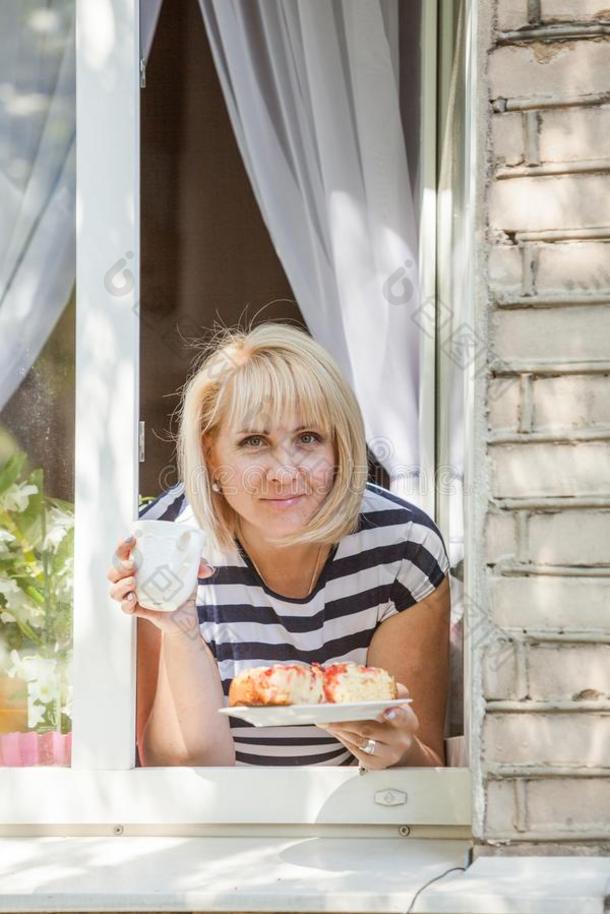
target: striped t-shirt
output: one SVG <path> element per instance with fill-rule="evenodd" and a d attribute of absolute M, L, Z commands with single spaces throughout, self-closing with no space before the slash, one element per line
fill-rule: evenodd
<path fill-rule="evenodd" d="M 430 517 L 423 510 L 370 481 L 364 489 L 357 531 L 333 546 L 312 593 L 307 598 L 291 598 L 275 593 L 263 582 L 240 542 L 236 538 L 234 551 L 203 555 L 217 569 L 211 577 L 199 581 L 197 603 L 201 634 L 217 659 L 226 705 L 230 683 L 236 674 L 249 667 L 284 662 L 326 663 L 345 661 L 366 664 L 368 648 L 376 629 L 384 620 L 426 598 L 442 582 L 450 567 L 442 535 Z M 359 761 L 340 741 L 316 726 L 256 727 L 231 716 L 230 725 L 235 744 L 237 765 L 355 765 Z M 140 517 L 198 525 L 180 483 L 140 510 Z"/>

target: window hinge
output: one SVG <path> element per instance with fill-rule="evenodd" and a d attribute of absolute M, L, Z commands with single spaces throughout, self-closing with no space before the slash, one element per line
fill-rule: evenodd
<path fill-rule="evenodd" d="M 140 74 L 140 88 L 146 88 L 146 60 L 142 57 L 139 64 Z"/>
<path fill-rule="evenodd" d="M 138 445 L 139 462 L 145 462 L 145 421 L 141 420 L 139 422 Z"/>

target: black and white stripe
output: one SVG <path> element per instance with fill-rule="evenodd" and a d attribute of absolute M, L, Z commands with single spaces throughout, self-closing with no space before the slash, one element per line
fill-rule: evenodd
<path fill-rule="evenodd" d="M 217 659 L 225 700 L 234 675 L 249 667 L 280 662 L 335 662 L 347 660 L 366 664 L 368 647 L 376 629 L 384 620 L 426 598 L 442 581 L 450 566 L 442 536 L 431 518 L 422 510 L 374 483 L 367 483 L 363 496 L 357 532 L 343 538 L 331 552 L 312 595 L 304 599 L 282 597 L 268 588 L 261 580 L 239 542 L 231 552 L 203 554 L 217 570 L 211 578 L 199 581 L 198 606 L 201 633 Z M 357 765 L 357 760 L 340 742 L 314 725 L 260 728 L 230 717 L 238 765 Z M 139 516 L 198 525 L 186 500 L 182 484 L 178 484 L 144 507 Z"/>

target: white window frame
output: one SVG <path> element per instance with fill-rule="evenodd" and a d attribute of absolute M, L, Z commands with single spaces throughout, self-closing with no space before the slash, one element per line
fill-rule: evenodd
<path fill-rule="evenodd" d="M 413 836 L 470 837 L 470 769 L 403 768 L 368 773 L 354 768 L 135 768 L 136 621 L 120 613 L 108 594 L 106 572 L 113 549 L 137 513 L 138 470 L 139 286 L 139 147 L 140 97 L 138 0 L 108 0 L 103 5 L 78 1 L 77 6 L 77 303 L 74 640 L 72 768 L 4 768 L 0 780 L 0 834 L 123 834 L 198 833 L 207 828 L 269 826 L 355 829 L 358 825 L 410 829 Z M 433 294 L 427 257 L 433 258 L 435 212 L 432 161 L 436 162 L 435 114 L 436 108 L 436 4 L 425 0 L 422 36 L 430 55 L 424 62 L 424 183 L 422 257 L 424 294 Z M 428 408 L 433 401 L 433 388 L 426 391 Z"/>

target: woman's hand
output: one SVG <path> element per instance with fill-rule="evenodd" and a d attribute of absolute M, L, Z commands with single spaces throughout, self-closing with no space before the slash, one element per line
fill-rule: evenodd
<path fill-rule="evenodd" d="M 403 706 L 394 706 L 384 711 L 373 720 L 348 721 L 318 725 L 334 736 L 350 750 L 358 759 L 362 767 L 372 770 L 380 770 L 398 764 L 413 743 L 415 734 L 419 727 L 419 721 L 411 706 L 407 704 Z M 410 691 L 402 684 L 397 682 L 398 698 L 407 698 Z M 373 739 L 375 744 L 373 753 L 364 753 L 361 748 Z"/>
<path fill-rule="evenodd" d="M 163 632 L 165 636 L 183 635 L 187 634 L 191 637 L 198 637 L 200 633 L 196 602 L 197 584 L 187 600 L 173 612 L 154 611 L 143 607 L 137 602 L 135 592 L 136 581 L 135 577 L 136 565 L 131 555 L 131 551 L 135 545 L 135 538 L 120 541 L 114 554 L 112 566 L 107 573 L 107 578 L 113 585 L 110 590 L 110 596 L 119 603 L 124 613 L 147 619 Z M 198 577 L 209 577 L 215 572 L 214 568 L 201 561 L 198 571 Z"/>

